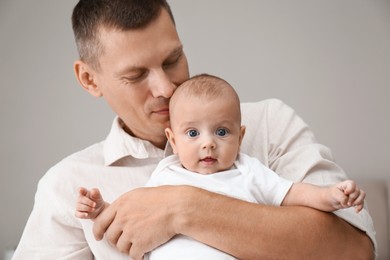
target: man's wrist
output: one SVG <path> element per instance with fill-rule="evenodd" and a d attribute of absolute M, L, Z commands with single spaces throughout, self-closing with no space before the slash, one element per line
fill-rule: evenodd
<path fill-rule="evenodd" d="M 180 186 L 176 186 L 174 191 L 173 191 L 176 197 L 175 199 L 176 203 L 174 205 L 172 213 L 171 211 L 172 216 L 171 220 L 173 229 L 176 234 L 184 234 L 187 229 L 192 225 L 194 221 L 197 207 L 196 204 L 199 201 L 202 194 L 201 189 L 191 186 L 184 185 Z"/>

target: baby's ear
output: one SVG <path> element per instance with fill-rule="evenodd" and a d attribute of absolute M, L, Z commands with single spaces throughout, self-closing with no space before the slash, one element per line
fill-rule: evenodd
<path fill-rule="evenodd" d="M 246 128 L 243 124 L 240 128 L 240 139 L 239 142 L 241 146 L 241 144 L 245 134 Z"/>
<path fill-rule="evenodd" d="M 173 150 L 173 153 L 176 154 L 177 154 L 177 151 L 175 141 L 174 134 L 171 128 L 166 128 L 165 130 L 165 134 Z"/>

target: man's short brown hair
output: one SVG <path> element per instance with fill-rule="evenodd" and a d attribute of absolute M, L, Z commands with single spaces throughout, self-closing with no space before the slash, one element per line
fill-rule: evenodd
<path fill-rule="evenodd" d="M 174 19 L 170 7 L 166 0 L 80 0 L 74 8 L 72 16 L 72 25 L 75 39 L 80 58 L 82 60 L 90 65 L 95 69 L 99 69 L 98 57 L 104 52 L 104 50 L 99 38 L 99 30 L 103 28 L 119 30 L 131 30 L 143 28 L 158 17 L 162 9 L 166 9 L 174 23 Z"/>

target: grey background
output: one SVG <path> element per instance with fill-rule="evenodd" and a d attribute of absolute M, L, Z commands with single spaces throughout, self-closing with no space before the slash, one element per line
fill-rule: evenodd
<path fill-rule="evenodd" d="M 351 178 L 388 178 L 389 171 L 390 123 L 390 1 L 384 0 L 326 0 L 265 1 L 253 0 L 238 1 L 228 0 L 170 0 L 171 5 L 190 65 L 191 74 L 206 72 L 218 75 L 228 80 L 237 90 L 243 101 L 255 101 L 268 98 L 279 98 L 295 109 L 311 127 L 320 142 L 330 147 L 336 160 L 347 172 Z M 0 0 L 0 63 L 1 107 L 0 203 L 1 207 L 0 222 L 0 256 L 5 249 L 14 247 L 18 242 L 32 207 L 37 182 L 47 169 L 66 156 L 91 144 L 104 139 L 109 130 L 114 115 L 102 99 L 98 100 L 84 92 L 74 78 L 72 65 L 77 56 L 70 24 L 70 15 L 76 0 L 57 1 L 49 0 Z"/>

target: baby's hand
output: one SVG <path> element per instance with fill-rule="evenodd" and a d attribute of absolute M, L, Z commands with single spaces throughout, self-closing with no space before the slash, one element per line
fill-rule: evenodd
<path fill-rule="evenodd" d="M 104 209 L 105 205 L 105 203 L 103 199 L 99 190 L 95 188 L 90 190 L 82 187 L 80 188 L 79 189 L 79 196 L 77 200 L 76 208 L 76 212 L 75 213 L 76 217 L 84 219 L 93 219 L 97 217 L 100 212 Z"/>
<path fill-rule="evenodd" d="M 340 201 L 341 205 L 343 205 L 343 207 L 349 207 L 354 206 L 357 213 L 361 211 L 362 210 L 364 205 L 364 201 L 366 194 L 363 190 L 360 189 L 354 181 L 350 180 L 347 180 L 340 183 L 336 184 L 336 186 L 346 197 L 344 201 L 345 202 Z"/>

